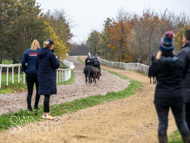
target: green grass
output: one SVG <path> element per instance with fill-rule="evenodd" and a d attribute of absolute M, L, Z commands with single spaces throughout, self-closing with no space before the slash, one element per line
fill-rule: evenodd
<path fill-rule="evenodd" d="M 179 132 L 180 131 L 176 131 L 171 135 L 169 137 L 169 143 L 183 143 L 181 136 Z"/>
<path fill-rule="evenodd" d="M 2 64 L 12 64 L 14 62 L 11 60 L 4 60 L 3 59 Z"/>
<path fill-rule="evenodd" d="M 59 64 L 60 62 L 60 68 L 66 68 L 64 69 L 69 68 L 69 67 L 64 64 L 64 63 L 60 61 Z"/>
<path fill-rule="evenodd" d="M 77 59 L 79 62 L 84 63 L 86 62 L 83 62 L 80 58 L 80 56 L 78 56 Z"/>
<path fill-rule="evenodd" d="M 12 80 L 9 79 L 12 78 L 12 73 L 9 73 L 8 80 L 9 80 L 8 83 L 8 87 L 6 84 L 6 75 L 7 77 L 6 73 L 2 73 L 2 81 L 0 90 L 0 94 L 15 92 L 22 91 L 26 89 L 27 87 L 27 85 L 25 84 L 23 84 L 23 74 L 21 72 L 20 77 L 21 78 L 22 78 L 22 80 L 20 82 L 19 84 L 18 82 L 18 75 L 16 72 L 14 75 L 14 84 L 12 84 Z"/>
<path fill-rule="evenodd" d="M 130 84 L 122 91 L 116 92 L 112 92 L 105 95 L 106 96 L 100 95 L 92 96 L 85 98 L 78 99 L 73 101 L 60 104 L 58 104 L 50 106 L 51 114 L 54 116 L 59 116 L 63 114 L 72 112 L 87 108 L 88 107 L 90 107 L 95 106 L 104 102 L 109 102 L 115 100 L 122 99 L 130 96 L 134 94 L 134 92 L 138 90 L 141 86 L 142 84 L 139 82 L 134 80 L 130 80 Z M 43 114 L 43 106 L 40 106 L 41 110 L 37 111 L 38 112 L 33 112 L 29 114 L 28 115 L 27 110 L 22 110 L 18 112 L 4 114 L 0 116 L 0 131 L 4 130 L 9 128 L 12 124 L 10 121 L 11 118 L 13 123 L 15 123 L 14 126 L 23 124 L 25 123 L 18 122 L 16 123 L 17 120 L 15 119 L 23 119 L 23 117 L 27 117 L 29 116 L 33 118 L 33 120 L 30 120 L 26 123 L 31 122 L 44 120 L 39 117 Z M 108 71 L 111 73 L 120 77 L 120 78 L 129 80 L 130 79 L 124 76 L 123 76 L 111 71 Z M 15 116 L 16 117 L 12 118 L 11 117 Z M 13 120 L 14 118 L 15 120 L 15 121 Z"/>

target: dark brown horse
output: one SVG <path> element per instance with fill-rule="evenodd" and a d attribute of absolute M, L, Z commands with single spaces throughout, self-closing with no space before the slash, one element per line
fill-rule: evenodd
<path fill-rule="evenodd" d="M 93 77 L 92 77 L 94 82 L 95 82 L 96 85 L 96 80 L 97 78 L 99 82 L 100 76 L 100 72 L 98 68 L 93 67 Z"/>
<path fill-rule="evenodd" d="M 153 84 L 156 84 L 157 81 L 155 76 L 151 76 L 150 76 L 149 70 L 148 72 L 148 76 L 150 79 L 150 85 L 151 83 L 151 77 L 153 78 Z M 150 70 L 150 67 L 149 68 Z"/>
<path fill-rule="evenodd" d="M 90 65 L 86 65 L 84 69 L 85 79 L 86 77 L 86 84 L 89 80 L 89 83 L 92 83 L 93 69 L 94 68 Z"/>

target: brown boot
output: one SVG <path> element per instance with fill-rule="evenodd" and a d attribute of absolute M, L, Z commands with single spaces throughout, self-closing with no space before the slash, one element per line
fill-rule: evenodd
<path fill-rule="evenodd" d="M 159 137 L 158 135 L 159 143 L 168 143 L 167 135 L 160 135 Z"/>

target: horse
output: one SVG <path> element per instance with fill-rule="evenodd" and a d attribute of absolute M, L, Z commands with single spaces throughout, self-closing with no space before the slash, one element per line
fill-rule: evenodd
<path fill-rule="evenodd" d="M 93 80 L 95 83 L 96 85 L 96 80 L 97 78 L 99 82 L 100 76 L 100 70 L 98 68 L 94 67 L 93 68 Z"/>
<path fill-rule="evenodd" d="M 86 84 L 89 80 L 89 83 L 92 83 L 93 69 L 94 68 L 90 65 L 86 65 L 84 69 L 85 79 L 86 77 Z"/>
<path fill-rule="evenodd" d="M 157 80 L 156 82 L 156 77 L 155 76 L 151 76 L 150 75 L 148 71 L 148 76 L 150 79 L 150 85 L 151 83 L 151 77 L 153 78 L 153 84 L 156 84 Z M 151 66 L 150 64 L 149 68 L 150 70 L 150 66 Z"/>

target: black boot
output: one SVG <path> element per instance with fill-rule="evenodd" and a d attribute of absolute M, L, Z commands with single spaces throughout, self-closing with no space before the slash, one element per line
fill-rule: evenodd
<path fill-rule="evenodd" d="M 158 135 L 159 143 L 168 143 L 167 135 L 160 135 L 159 137 Z"/>
<path fill-rule="evenodd" d="M 182 136 L 183 142 L 186 143 L 190 143 L 190 135 L 186 135 L 188 136 Z"/>

